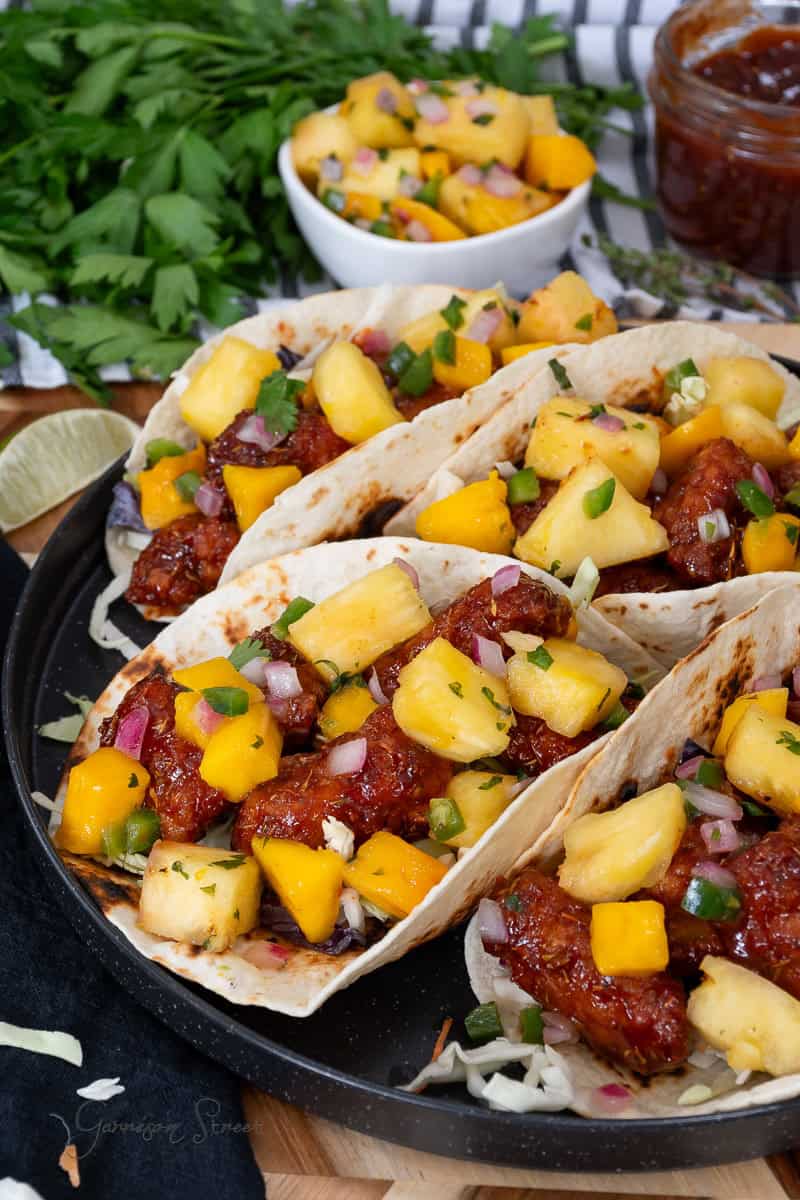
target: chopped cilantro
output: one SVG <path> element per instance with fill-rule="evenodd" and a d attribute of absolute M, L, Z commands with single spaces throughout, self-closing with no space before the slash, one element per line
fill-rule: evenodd
<path fill-rule="evenodd" d="M 553 663 L 554 659 L 544 645 L 540 645 L 533 651 L 528 651 L 526 657 L 529 662 L 544 671 L 549 670 Z"/>
<path fill-rule="evenodd" d="M 504 906 L 515 912 L 519 912 L 521 909 L 521 903 L 517 893 L 510 893 L 504 900 Z"/>
<path fill-rule="evenodd" d="M 216 889 L 216 883 L 213 883 L 207 886 L 201 887 L 201 891 L 212 896 L 215 895 Z"/>
<path fill-rule="evenodd" d="M 488 686 L 483 686 L 481 689 L 482 694 L 495 709 L 507 716 L 510 716 L 512 711 L 510 707 L 502 704 L 496 700 L 494 693 Z"/>
<path fill-rule="evenodd" d="M 297 398 L 305 388 L 305 384 L 300 380 L 290 379 L 285 371 L 277 370 L 264 379 L 260 385 L 255 406 L 255 412 L 264 419 L 265 428 L 271 433 L 285 435 L 292 432 L 296 428 L 298 419 Z"/>
<path fill-rule="evenodd" d="M 254 741 L 254 742 L 250 744 L 251 748 L 256 749 L 260 749 L 264 744 L 264 740 L 259 734 Z"/>
<path fill-rule="evenodd" d="M 463 698 L 463 687 L 461 683 L 457 681 L 449 682 L 449 689 L 459 698 Z"/>
<path fill-rule="evenodd" d="M 697 367 L 693 359 L 688 358 L 675 366 L 667 373 L 664 383 L 665 392 L 669 394 L 680 391 L 683 380 L 687 378 L 700 376 L 700 372 Z"/>
<path fill-rule="evenodd" d="M 230 717 L 238 716 L 247 712 L 249 707 L 249 699 L 248 694 L 244 689 L 236 687 L 209 687 L 201 690 L 203 696 L 213 711 L 223 716 Z"/>
<path fill-rule="evenodd" d="M 575 328 L 582 331 L 591 331 L 593 324 L 593 314 L 589 312 L 579 318 L 575 323 Z"/>
<path fill-rule="evenodd" d="M 740 480 L 735 484 L 735 489 L 740 500 L 745 508 L 758 518 L 768 517 L 774 514 L 776 508 L 768 495 L 751 480 Z"/>
<path fill-rule="evenodd" d="M 135 772 L 131 772 L 129 778 L 128 785 L 128 789 L 133 789 L 139 786 L 139 781 L 138 777 Z"/>
<path fill-rule="evenodd" d="M 447 305 L 440 311 L 440 315 L 444 318 L 451 330 L 458 330 L 464 323 L 463 309 L 466 307 L 466 301 L 454 294 L 451 297 Z"/>
<path fill-rule="evenodd" d="M 219 867 L 226 870 L 231 870 L 244 865 L 246 857 L 244 854 L 234 854 L 227 858 L 211 862 L 210 866 L 215 867 Z"/>
<path fill-rule="evenodd" d="M 790 730 L 783 730 L 777 740 L 776 744 L 787 748 L 794 755 L 800 756 L 800 740 Z"/>
<path fill-rule="evenodd" d="M 567 390 L 571 390 L 573 386 L 567 372 L 561 363 L 555 357 L 548 361 L 548 365 L 559 387 Z"/>
<path fill-rule="evenodd" d="M 784 525 L 785 533 L 788 540 L 792 546 L 796 546 L 798 539 L 798 534 L 800 531 L 797 526 L 785 520 Z"/>
<path fill-rule="evenodd" d="M 270 629 L 272 636 L 282 641 L 287 639 L 289 626 L 298 620 L 314 607 L 315 603 L 301 596 L 297 596 L 289 603 L 277 621 L 273 623 Z"/>
<path fill-rule="evenodd" d="M 236 645 L 228 656 L 230 662 L 237 671 L 255 659 L 260 658 L 270 659 L 271 655 L 260 640 L 253 638 L 246 638 Z"/>
<path fill-rule="evenodd" d="M 472 118 L 472 123 L 482 126 L 486 126 L 494 120 L 494 114 L 486 113 L 482 113 Z"/>
<path fill-rule="evenodd" d="M 184 878 L 188 880 L 189 876 L 185 870 L 182 861 L 177 860 L 172 863 L 171 868 L 173 872 L 180 874 Z"/>
<path fill-rule="evenodd" d="M 493 775 L 490 779 L 479 785 L 478 790 L 488 790 L 492 789 L 502 782 L 502 776 L 498 775 Z"/>

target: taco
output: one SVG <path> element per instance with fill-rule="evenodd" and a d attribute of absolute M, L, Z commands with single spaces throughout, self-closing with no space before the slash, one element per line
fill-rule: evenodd
<path fill-rule="evenodd" d="M 421 493 L 386 524 L 387 533 L 458 543 L 511 554 L 569 580 L 587 556 L 599 568 L 595 605 L 669 667 L 711 631 L 789 577 L 796 565 L 800 523 L 800 442 L 795 425 L 800 415 L 800 382 L 760 349 L 725 331 L 678 322 L 629 331 L 584 348 L 558 352 L 549 369 L 534 377 L 435 473 Z"/>
<path fill-rule="evenodd" d="M 584 1115 L 634 1117 L 727 1111 L 800 1095 L 800 589 L 780 588 L 713 634 L 644 699 L 636 716 L 584 769 L 552 827 L 519 858 L 514 876 L 501 882 L 481 904 L 466 936 L 467 969 L 480 1006 L 466 1021 L 481 1049 L 464 1051 L 454 1043 L 411 1086 L 462 1078 L 473 1066 L 471 1091 L 504 1109 L 571 1108 Z M 487 1085 L 482 1076 L 513 1060 L 529 1067 L 524 1084 L 497 1074 Z"/>
<path fill-rule="evenodd" d="M 358 289 L 317 295 L 242 321 L 202 345 L 176 375 L 133 446 L 108 519 L 107 550 L 117 581 L 107 598 L 110 603 L 124 588 L 127 599 L 155 618 L 172 617 L 198 597 L 257 562 L 303 546 L 355 535 L 369 514 L 412 497 L 442 462 L 543 364 L 543 351 L 522 342 L 525 316 L 537 295 L 522 305 L 508 299 L 501 285 L 478 293 L 425 285 Z M 574 275 L 566 299 L 559 293 L 560 312 L 577 289 L 581 304 L 598 310 L 595 337 L 617 327 L 613 313 Z"/>
<path fill-rule="evenodd" d="M 565 586 L 513 561 L 458 548 L 377 539 L 310 548 L 261 564 L 197 602 L 112 680 L 88 716 L 62 780 L 51 827 L 57 846 L 112 920 L 144 955 L 236 1003 L 260 1005 L 296 1016 L 308 1015 L 336 990 L 450 926 L 514 863 L 521 847 L 548 828 L 579 769 L 636 707 L 642 694 L 638 679 L 659 677 L 659 667 L 620 631 L 588 608 L 575 615 Z"/>

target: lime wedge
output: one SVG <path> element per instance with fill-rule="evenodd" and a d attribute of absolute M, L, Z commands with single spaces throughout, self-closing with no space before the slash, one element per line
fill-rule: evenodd
<path fill-rule="evenodd" d="M 25 427 L 8 441 L 0 453 L 0 531 L 5 533 L 24 525 L 57 505 L 98 478 L 112 462 L 130 449 L 140 427 L 126 416 L 109 410 L 69 409 L 44 416 Z"/>

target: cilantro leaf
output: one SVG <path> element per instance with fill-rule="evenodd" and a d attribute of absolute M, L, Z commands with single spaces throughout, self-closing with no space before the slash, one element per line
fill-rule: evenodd
<path fill-rule="evenodd" d="M 260 386 L 255 405 L 256 412 L 264 418 L 265 429 L 276 434 L 289 434 L 297 427 L 298 415 L 296 398 L 306 387 L 302 381 L 290 379 L 285 371 L 277 370 L 263 380 Z"/>

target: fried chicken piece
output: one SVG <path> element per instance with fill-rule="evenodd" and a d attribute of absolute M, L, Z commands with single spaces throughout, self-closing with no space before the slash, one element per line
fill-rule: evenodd
<path fill-rule="evenodd" d="M 192 514 L 178 518 L 155 531 L 150 542 L 140 553 L 133 566 L 131 581 L 125 593 L 128 602 L 156 607 L 165 615 L 177 614 L 200 596 L 213 590 L 217 585 L 226 561 L 239 540 L 239 529 L 235 522 L 219 518 Z"/>

